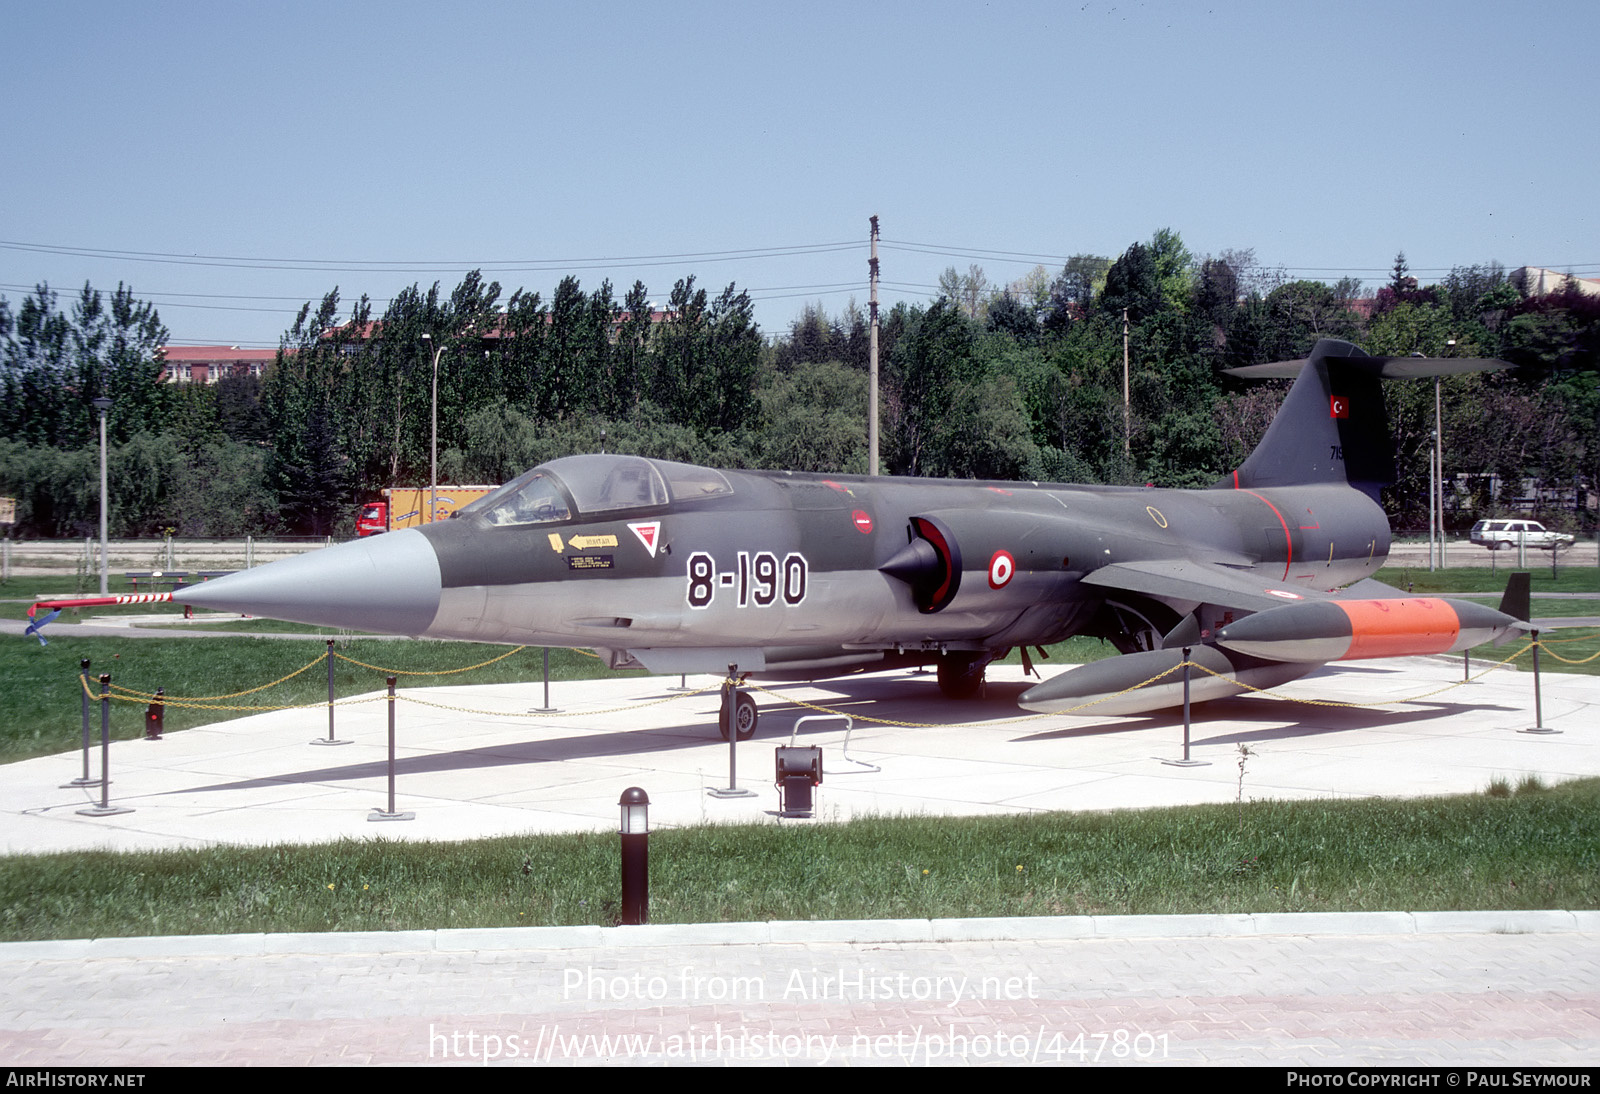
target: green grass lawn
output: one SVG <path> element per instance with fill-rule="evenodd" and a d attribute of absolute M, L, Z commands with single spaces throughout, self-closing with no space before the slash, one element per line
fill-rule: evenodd
<path fill-rule="evenodd" d="M 1502 566 L 1493 571 L 1488 567 L 1456 568 L 1430 571 L 1423 567 L 1386 566 L 1373 575 L 1378 580 L 1398 588 L 1418 593 L 1439 594 L 1470 592 L 1502 592 L 1514 567 Z M 1588 593 L 1600 598 L 1600 568 L 1592 567 L 1562 566 L 1556 576 L 1552 577 L 1549 566 L 1529 565 L 1531 592 Z"/>
<path fill-rule="evenodd" d="M 237 637 L 191 638 L 78 638 L 58 635 L 42 648 L 33 639 L 0 641 L 0 671 L 6 702 L 0 709 L 0 762 L 69 751 L 81 745 L 80 659 L 88 658 L 96 696 L 98 674 L 110 673 L 113 685 L 148 693 L 161 686 L 169 697 L 207 697 L 202 708 L 169 703 L 164 713 L 169 732 L 285 706 L 327 703 L 326 641 Z M 495 663 L 460 675 L 402 677 L 403 686 L 521 682 L 542 679 L 542 650 L 529 648 L 513 654 L 508 646 L 416 640 L 355 639 L 335 643 L 336 654 L 385 669 L 416 673 L 451 671 L 499 657 Z M 335 695 L 341 698 L 384 689 L 386 673 L 335 659 Z M 612 674 L 599 660 L 576 650 L 550 650 L 552 680 L 579 679 Z M 144 700 L 113 702 L 113 736 L 120 739 L 141 736 Z M 251 695 L 233 695 L 304 669 L 287 681 Z M 92 732 L 98 737 L 99 711 L 91 711 Z"/>
<path fill-rule="evenodd" d="M 1456 798 L 1254 803 L 1093 814 L 1053 814 L 976 818 L 872 818 L 834 825 L 707 826 L 657 831 L 651 838 L 651 921 L 661 923 L 809 919 L 1476 909 L 1600 908 L 1600 780 L 1587 779 L 1547 789 L 1533 783 Z M 84 853 L 0 858 L 0 937 L 5 940 L 203 933 L 389 930 L 613 923 L 619 894 L 617 836 L 606 834 L 513 837 L 445 844 L 364 841 L 325 845 L 118 854 Z"/>

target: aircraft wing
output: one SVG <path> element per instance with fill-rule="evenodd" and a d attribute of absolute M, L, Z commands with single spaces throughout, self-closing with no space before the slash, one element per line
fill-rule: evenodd
<path fill-rule="evenodd" d="M 1169 559 L 1116 563 L 1100 568 L 1082 579 L 1084 583 L 1110 589 L 1129 591 L 1160 598 L 1207 603 L 1249 611 L 1263 611 L 1301 601 L 1333 599 L 1334 594 L 1272 582 L 1255 573 L 1218 564 L 1191 560 Z"/>

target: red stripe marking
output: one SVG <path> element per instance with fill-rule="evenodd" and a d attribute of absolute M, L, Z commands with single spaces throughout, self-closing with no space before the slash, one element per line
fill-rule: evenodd
<path fill-rule="evenodd" d="M 1283 579 L 1288 581 L 1290 568 L 1292 561 L 1292 544 L 1287 523 L 1280 511 L 1270 501 L 1260 494 L 1250 490 L 1245 490 L 1244 492 L 1257 498 L 1267 505 L 1278 519 L 1283 531 L 1285 538 L 1286 555 Z"/>

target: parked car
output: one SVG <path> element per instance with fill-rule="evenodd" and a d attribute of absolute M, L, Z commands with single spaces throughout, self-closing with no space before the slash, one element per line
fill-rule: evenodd
<path fill-rule="evenodd" d="M 1547 550 L 1560 550 L 1571 546 L 1575 539 L 1573 535 L 1546 530 L 1540 522 L 1526 520 L 1505 519 L 1477 521 L 1470 533 L 1471 542 L 1491 550 L 1510 549 L 1524 543 L 1529 547 Z"/>

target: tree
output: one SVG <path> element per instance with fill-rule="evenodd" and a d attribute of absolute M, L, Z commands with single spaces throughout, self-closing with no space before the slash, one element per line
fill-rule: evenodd
<path fill-rule="evenodd" d="M 0 349 L 0 422 L 8 435 L 38 444 L 73 446 L 93 441 L 99 432 L 92 400 L 103 395 L 115 400 L 107 421 L 108 437 L 121 442 L 140 430 L 158 427 L 169 400 L 167 386 L 162 383 L 161 351 L 169 336 L 153 305 L 136 299 L 131 288 L 121 283 L 107 298 L 86 282 L 74 303 L 70 316 L 60 312 L 57 295 L 44 283 L 23 299 L 15 316 L 0 299 L 0 333 L 6 342 Z"/>
<path fill-rule="evenodd" d="M 1150 256 L 1155 266 L 1157 280 L 1164 308 L 1182 314 L 1188 309 L 1193 277 L 1193 258 L 1176 231 L 1163 227 L 1153 234 L 1149 247 Z"/>
<path fill-rule="evenodd" d="M 952 265 L 941 274 L 939 281 L 940 294 L 958 306 L 967 318 L 982 322 L 988 303 L 990 284 L 982 268 L 976 264 L 971 264 L 966 274 L 960 274 Z"/>
<path fill-rule="evenodd" d="M 1024 298 L 1007 291 L 993 299 L 988 306 L 985 326 L 988 331 L 1009 335 L 1022 345 L 1036 341 L 1041 331 L 1034 309 Z"/>
<path fill-rule="evenodd" d="M 788 372 L 768 374 L 759 390 L 763 424 L 756 446 L 758 467 L 832 473 L 865 473 L 867 466 L 866 440 L 867 388 L 865 375 L 836 361 L 801 362 Z"/>
<path fill-rule="evenodd" d="M 1161 281 L 1161 272 L 1150 249 L 1135 241 L 1111 266 L 1107 273 L 1104 288 L 1097 301 L 1097 312 L 1119 318 L 1123 309 L 1127 309 L 1130 321 L 1136 323 L 1160 311 L 1164 304 Z"/>
<path fill-rule="evenodd" d="M 1074 322 L 1088 315 L 1096 294 L 1103 285 L 1112 261 L 1104 256 L 1080 254 L 1069 258 L 1062 271 L 1051 284 L 1048 304 L 1043 321 L 1046 329 L 1058 334 L 1063 332 Z"/>
<path fill-rule="evenodd" d="M 614 352 L 614 381 L 609 408 L 611 414 L 624 414 L 636 408 L 649 386 L 649 350 L 653 321 L 652 309 L 644 283 L 637 280 L 624 296 L 622 322 L 618 329 Z"/>
<path fill-rule="evenodd" d="M 905 330 L 888 361 L 887 374 L 889 391 L 885 406 L 887 463 L 895 474 L 916 475 L 929 474 L 938 427 L 947 414 L 955 386 L 967 379 L 973 356 L 974 333 L 970 323 L 956 303 L 942 297 L 926 310 L 912 309 Z"/>

